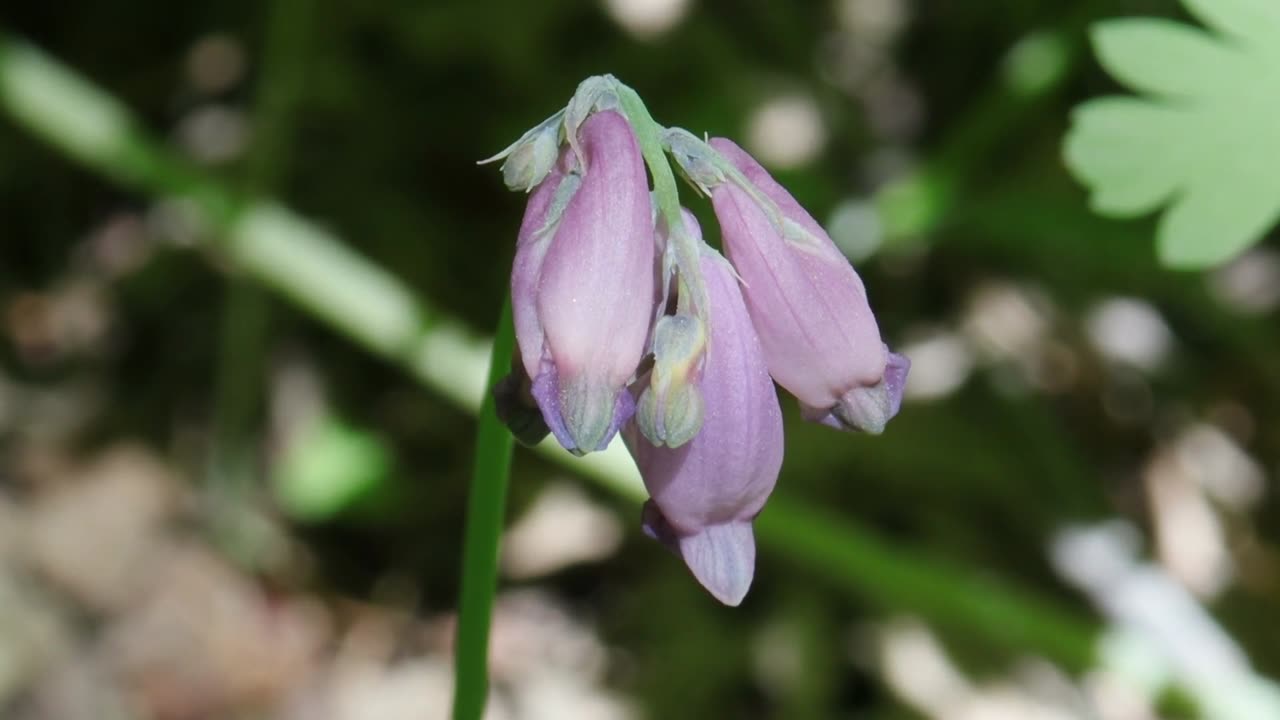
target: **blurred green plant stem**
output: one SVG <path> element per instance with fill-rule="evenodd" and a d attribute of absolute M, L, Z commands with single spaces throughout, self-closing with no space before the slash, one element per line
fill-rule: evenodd
<path fill-rule="evenodd" d="M 348 339 L 404 369 L 426 387 L 474 414 L 480 411 L 492 343 L 442 313 L 426 308 L 400 280 L 353 252 L 332 233 L 277 204 L 241 196 L 197 170 L 153 141 L 117 101 L 36 49 L 12 37 L 0 34 L 0 106 L 19 126 L 106 178 L 173 206 L 203 228 L 204 249 L 221 254 L 242 271 L 321 320 Z M 1094 661 L 1099 626 L 1000 581 L 895 546 L 851 521 L 783 496 L 776 498 L 758 520 L 758 532 L 765 551 L 812 570 L 814 583 L 829 583 L 897 612 L 913 612 L 951 629 L 1050 657 L 1069 669 L 1082 670 Z M 619 441 L 605 451 L 577 460 L 551 441 L 539 445 L 538 451 L 564 463 L 567 468 L 625 498 L 637 501 L 645 496 L 635 469 Z"/>
<path fill-rule="evenodd" d="M 514 438 L 497 416 L 495 397 L 484 389 L 493 387 L 509 371 L 515 343 L 511 303 L 504 303 L 490 360 L 487 382 L 481 389 L 483 397 L 479 413 L 473 464 L 472 484 L 469 491 L 462 562 L 463 570 L 458 610 L 453 708 L 453 720 L 481 720 L 488 695 L 488 648 L 493 605 L 497 588 L 499 551 L 504 522 Z"/>
<path fill-rule="evenodd" d="M 261 409 L 258 398 L 265 379 L 272 310 L 263 288 L 247 278 L 232 277 L 227 281 L 220 332 L 213 431 L 208 452 L 206 490 L 214 504 L 214 526 L 222 545 L 249 564 L 258 553 L 245 538 L 244 517 L 253 508 L 248 500 L 258 486 L 260 449 L 252 434 Z M 263 66 L 255 91 L 252 141 L 239 183 L 247 195 L 271 195 L 277 188 L 291 158 L 297 107 L 307 60 L 306 51 L 312 0 L 272 0 L 267 8 Z"/>

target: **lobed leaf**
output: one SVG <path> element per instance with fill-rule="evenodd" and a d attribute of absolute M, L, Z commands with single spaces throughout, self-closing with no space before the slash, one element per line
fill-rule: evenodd
<path fill-rule="evenodd" d="M 1163 263 L 1180 268 L 1202 268 L 1225 262 L 1262 238 L 1280 217 L 1280 111 L 1280 3 L 1275 0 L 1183 0 L 1189 9 L 1217 33 L 1167 20 L 1138 18 L 1106 21 L 1095 26 L 1091 36 L 1100 62 L 1117 80 L 1144 95 L 1107 97 L 1089 101 L 1076 108 L 1064 146 L 1064 159 L 1069 169 L 1091 190 L 1090 206 L 1101 215 L 1132 218 L 1168 207 L 1158 227 L 1157 247 Z"/>
<path fill-rule="evenodd" d="M 1224 79 L 1231 86 L 1247 81 L 1250 69 L 1250 58 L 1238 48 L 1195 28 L 1169 20 L 1137 18 L 1107 21 L 1097 24 L 1091 33 L 1094 49 L 1102 66 L 1119 81 L 1136 90 L 1159 95 L 1187 98 L 1201 98 L 1221 90 Z"/>

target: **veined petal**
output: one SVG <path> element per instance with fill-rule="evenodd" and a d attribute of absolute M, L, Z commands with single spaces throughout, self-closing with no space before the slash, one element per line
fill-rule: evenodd
<path fill-rule="evenodd" d="M 541 320 L 537 311 L 537 300 L 542 264 L 554 233 L 555 220 L 551 213 L 553 201 L 561 192 L 561 186 L 567 179 L 558 165 L 530 197 L 519 233 L 511 280 L 513 318 L 522 363 L 529 378 L 539 375 L 544 348 L 544 336 Z"/>
<path fill-rule="evenodd" d="M 568 206 L 542 263 L 537 305 L 548 345 L 562 376 L 573 375 L 587 367 L 620 385 L 627 381 L 640 361 L 651 316 L 653 279 L 653 225 L 644 163 L 628 123 L 614 111 L 592 115 L 581 128 L 582 145 L 591 168 Z"/>
<path fill-rule="evenodd" d="M 714 138 L 710 144 L 737 168 L 782 214 L 783 219 L 806 232 L 805 243 L 786 237 L 757 197 L 732 181 L 714 188 L 712 196 L 728 255 L 746 284 L 746 302 L 774 379 L 807 406 L 820 410 L 835 408 L 850 391 L 878 386 L 883 379 L 888 357 L 861 280 L 818 223 L 758 163 L 729 140 Z"/>
<path fill-rule="evenodd" d="M 626 389 L 642 357 L 654 310 L 654 231 L 645 166 L 630 126 L 618 112 L 606 111 L 589 116 L 578 131 L 581 153 L 591 170 L 584 175 L 573 150 L 565 149 L 557 166 L 530 199 L 512 274 L 513 311 L 522 361 L 533 382 L 532 389 L 548 427 L 568 450 L 583 453 L 603 448 L 634 410 L 634 403 Z"/>
<path fill-rule="evenodd" d="M 642 522 L 645 532 L 682 558 L 698 582 L 719 601 L 728 606 L 739 606 L 750 587 L 754 575 L 755 547 L 752 525 L 749 520 L 735 521 L 710 526 L 691 534 L 681 535 L 674 530 L 652 501 L 646 501 L 642 515 Z"/>
<path fill-rule="evenodd" d="M 700 388 L 705 403 L 702 429 L 691 441 L 677 448 L 657 447 L 645 440 L 634 423 L 624 430 L 624 438 L 639 467 L 653 504 L 646 516 L 646 528 L 682 556 L 698 580 L 722 602 L 736 605 L 750 584 L 755 556 L 750 524 L 771 493 L 781 466 L 783 446 L 781 410 L 734 272 L 723 259 L 707 247 L 701 263 L 711 305 L 709 348 Z"/>

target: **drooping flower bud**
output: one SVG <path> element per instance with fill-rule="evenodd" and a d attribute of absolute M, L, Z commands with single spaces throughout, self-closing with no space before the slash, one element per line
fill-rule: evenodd
<path fill-rule="evenodd" d="M 652 498 L 645 507 L 643 520 L 646 532 L 680 555 L 697 580 L 717 599 L 730 606 L 742 602 L 754 575 L 755 551 L 752 523 L 775 486 L 783 455 L 783 424 L 776 394 L 733 269 L 713 250 L 704 246 L 701 264 L 712 309 L 706 362 L 700 386 L 705 410 L 701 429 L 692 440 L 678 448 L 656 447 L 643 437 L 635 422 L 625 428 L 624 437 Z"/>
<path fill-rule="evenodd" d="M 697 386 L 706 343 L 706 334 L 702 323 L 697 317 L 689 315 L 673 315 L 660 318 L 655 329 L 653 346 L 654 364 L 649 374 L 648 384 L 642 394 L 637 408 L 636 421 L 644 436 L 654 444 L 678 447 L 691 440 L 699 432 L 703 417 L 703 403 Z"/>
<path fill-rule="evenodd" d="M 579 165 L 576 153 L 566 147 L 557 165 L 530 198 L 519 235 L 512 277 L 513 316 L 522 363 L 532 382 L 532 393 L 549 428 L 564 447 L 580 455 L 603 448 L 634 411 L 634 400 L 626 389 L 641 359 L 653 314 L 654 232 L 647 180 L 638 144 L 627 121 L 616 112 L 606 111 L 589 116 L 578 132 L 586 168 Z"/>
<path fill-rule="evenodd" d="M 564 124 L 566 139 L 581 163 L 585 161 L 584 152 L 579 139 L 579 129 L 595 111 L 616 110 L 617 100 L 614 90 L 614 80 L 611 75 L 590 76 L 580 83 L 564 111 Z"/>
<path fill-rule="evenodd" d="M 559 128 L 554 126 L 539 127 L 537 132 L 526 142 L 517 147 L 502 166 L 504 181 L 509 189 L 527 192 L 540 183 L 549 174 L 559 155 Z"/>
<path fill-rule="evenodd" d="M 565 114 L 562 110 L 528 131 L 519 139 L 497 154 L 478 163 L 485 164 L 505 159 L 502 169 L 505 186 L 512 191 L 528 192 L 541 183 L 552 171 L 560 154 L 560 139 Z"/>
<path fill-rule="evenodd" d="M 682 128 L 669 128 L 663 131 L 662 140 L 663 146 L 673 157 L 684 176 L 705 195 L 710 195 L 712 188 L 726 181 L 726 177 L 722 169 L 717 166 L 708 152 L 706 143 Z"/>
<path fill-rule="evenodd" d="M 746 300 L 774 380 L 800 400 L 806 418 L 836 427 L 879 433 L 898 410 L 910 361 L 888 351 L 882 340 L 861 280 L 819 224 L 755 160 L 730 140 L 715 137 L 709 144 L 744 176 L 752 188 L 730 180 L 712 187 L 712 199 L 729 258 L 744 281 Z"/>
<path fill-rule="evenodd" d="M 651 443 L 676 448 L 691 440 L 700 429 L 703 416 L 703 403 L 698 387 L 702 372 L 707 344 L 706 324 L 698 316 L 677 309 L 676 314 L 659 317 L 655 324 L 652 343 L 653 363 L 638 403 L 636 421 L 640 430 Z M 670 268 L 665 266 L 658 271 L 659 287 L 656 296 L 659 313 L 665 312 L 672 283 Z M 656 248 L 664 257 L 664 265 L 669 265 L 673 241 L 665 224 L 660 222 L 656 238 Z M 699 248 L 703 245 L 700 229 L 694 216 L 686 209 L 682 209 L 683 229 Z"/>

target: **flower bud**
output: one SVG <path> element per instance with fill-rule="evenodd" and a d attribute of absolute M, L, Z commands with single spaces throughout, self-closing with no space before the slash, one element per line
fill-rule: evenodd
<path fill-rule="evenodd" d="M 654 263 L 654 230 L 645 167 L 635 138 L 626 120 L 614 111 L 592 114 L 579 129 L 583 156 L 591 171 L 583 176 L 574 152 L 566 147 L 559 162 L 530 198 L 518 240 L 512 276 L 513 315 L 521 360 L 532 382 L 531 391 L 548 427 L 565 448 L 580 455 L 603 448 L 634 411 L 634 401 L 627 389 L 643 354 L 653 313 Z"/>
<path fill-rule="evenodd" d="M 706 343 L 706 336 L 703 324 L 698 318 L 690 315 L 675 315 L 662 317 L 655 328 L 653 348 L 654 365 L 648 377 L 648 384 L 642 394 L 637 408 L 636 421 L 642 433 L 652 444 L 678 447 L 691 440 L 699 431 L 703 417 L 703 404 L 697 385 Z"/>
<path fill-rule="evenodd" d="M 748 590 L 754 573 L 755 553 L 752 522 L 773 490 L 781 464 L 783 451 L 783 423 L 777 397 L 735 275 L 728 263 L 711 249 L 703 247 L 701 265 L 708 290 L 711 313 L 706 360 L 700 387 L 705 411 L 701 429 L 691 441 L 677 448 L 658 447 L 645 440 L 635 422 L 625 428 L 624 437 L 652 498 L 646 505 L 643 520 L 646 532 L 680 555 L 697 580 L 716 598 L 727 605 L 738 605 Z"/>
<path fill-rule="evenodd" d="M 589 165 L 579 140 L 580 128 L 593 112 L 617 109 L 617 99 L 614 89 L 614 80 L 611 75 L 590 76 L 580 83 L 564 112 L 564 125 L 567 141 L 572 148 L 580 163 Z M 590 168 L 586 167 L 583 172 L 590 173 Z"/>
<path fill-rule="evenodd" d="M 641 431 L 651 443 L 674 448 L 686 443 L 696 435 L 702 423 L 703 405 L 698 387 L 707 346 L 706 325 L 702 319 L 685 310 L 679 310 L 676 302 L 677 314 L 659 317 L 655 323 L 652 343 L 653 365 L 644 381 L 644 388 L 638 403 L 636 421 Z M 659 283 L 655 296 L 659 313 L 667 311 L 673 277 L 670 271 L 674 264 L 674 244 L 679 238 L 672 238 L 665 222 L 657 222 L 656 251 L 663 256 L 662 268 L 658 270 Z M 703 246 L 699 225 L 691 212 L 682 208 L 683 231 L 696 248 Z"/>
<path fill-rule="evenodd" d="M 706 143 L 682 128 L 669 128 L 664 131 L 662 137 L 664 148 L 672 155 L 680 169 L 689 180 L 705 194 L 710 195 L 711 189 L 726 181 L 724 173 L 716 164 Z"/>
<path fill-rule="evenodd" d="M 712 199 L 729 258 L 746 285 L 746 302 L 774 379 L 800 400 L 806 418 L 836 427 L 879 433 L 898 410 L 909 362 L 904 357 L 891 355 L 883 343 L 860 278 L 818 223 L 748 154 L 729 140 L 715 137 L 709 144 L 744 175 L 750 186 L 726 181 L 712 188 Z"/>
<path fill-rule="evenodd" d="M 566 111 L 561 110 L 526 132 L 516 141 L 500 152 L 477 163 L 483 165 L 505 159 L 502 169 L 505 183 L 509 190 L 527 192 L 538 185 L 548 176 L 555 165 L 559 155 L 560 135 Z"/>
<path fill-rule="evenodd" d="M 887 362 L 883 381 L 872 386 L 864 386 L 853 388 L 838 400 L 837 404 L 828 410 L 804 405 L 802 414 L 805 418 L 841 430 L 860 430 L 874 434 L 882 432 L 887 421 L 896 415 L 899 410 L 911 361 L 903 355 L 890 352 L 886 346 Z"/>
<path fill-rule="evenodd" d="M 544 125 L 536 128 L 533 134 L 523 138 L 513 149 L 502 166 L 504 182 L 508 188 L 514 191 L 528 192 L 544 180 L 552 170 L 559 155 L 559 125 Z"/>

